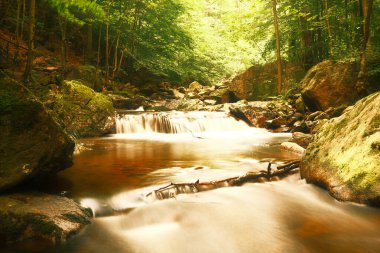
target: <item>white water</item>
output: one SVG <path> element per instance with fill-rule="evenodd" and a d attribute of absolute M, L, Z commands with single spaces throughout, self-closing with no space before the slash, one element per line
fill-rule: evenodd
<path fill-rule="evenodd" d="M 134 114 L 116 115 L 116 129 L 117 134 L 144 134 L 155 133 L 178 134 L 195 134 L 207 132 L 218 132 L 241 131 L 247 130 L 250 127 L 242 121 L 238 121 L 231 117 L 225 112 L 156 112 L 152 113 Z"/>

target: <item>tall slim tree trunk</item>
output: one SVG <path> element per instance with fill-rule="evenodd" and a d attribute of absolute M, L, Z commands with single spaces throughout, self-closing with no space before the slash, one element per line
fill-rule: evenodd
<path fill-rule="evenodd" d="M 344 7 L 345 5 L 345 27 L 346 31 L 345 36 L 346 50 L 349 50 L 351 44 L 350 35 L 349 30 L 350 32 L 350 27 L 349 22 L 350 24 L 349 17 L 348 4 L 348 0 L 345 0 Z"/>
<path fill-rule="evenodd" d="M 370 23 L 373 6 L 373 0 L 362 0 L 363 22 L 363 36 L 360 51 L 360 68 L 356 85 L 356 89 L 360 95 L 365 95 L 366 91 L 365 87 L 366 85 L 367 72 L 366 67 L 366 63 L 367 59 L 366 55 L 367 45 L 369 40 L 370 34 Z"/>
<path fill-rule="evenodd" d="M 114 79 L 117 70 L 118 62 L 118 51 L 120 36 L 120 30 L 118 30 L 117 35 L 115 46 L 114 57 L 114 61 L 113 76 L 112 76 Z"/>
<path fill-rule="evenodd" d="M 105 85 L 108 85 L 109 75 L 109 57 L 110 53 L 109 46 L 109 35 L 110 17 L 110 9 L 113 2 L 114 1 L 109 1 L 106 14 L 106 36 L 105 59 L 106 70 Z"/>
<path fill-rule="evenodd" d="M 35 27 L 35 6 L 36 0 L 30 0 L 29 3 L 29 21 L 28 42 L 28 52 L 26 65 L 23 78 L 24 82 L 26 82 L 30 81 L 32 67 L 33 63 L 34 53 L 34 47 Z"/>
<path fill-rule="evenodd" d="M 99 69 L 100 65 L 101 49 L 101 35 L 102 27 L 100 23 L 99 28 L 98 40 L 97 55 L 97 70 Z"/>
<path fill-rule="evenodd" d="M 281 94 L 282 90 L 283 79 L 282 70 L 281 57 L 280 38 L 279 30 L 278 25 L 277 5 L 277 1 L 276 0 L 272 0 L 273 6 L 274 23 L 276 38 L 276 46 L 277 66 L 277 75 L 278 83 L 277 90 L 278 94 Z"/>
<path fill-rule="evenodd" d="M 20 38 L 20 24 L 21 8 L 21 0 L 17 0 L 17 10 L 16 25 L 16 29 L 15 31 L 17 43 L 19 42 Z"/>
<path fill-rule="evenodd" d="M 121 53 L 120 59 L 118 65 L 117 64 L 116 75 L 118 73 L 122 65 L 124 57 L 124 52 L 126 51 L 122 50 Z"/>
<path fill-rule="evenodd" d="M 106 47 L 105 51 L 106 50 L 105 54 L 106 68 L 106 75 L 105 80 L 107 85 L 109 78 L 109 23 L 107 20 L 106 27 Z"/>
<path fill-rule="evenodd" d="M 24 40 L 23 39 L 24 27 L 25 16 L 26 10 L 26 0 L 23 0 L 22 9 L 22 13 L 21 26 L 20 37 L 20 41 Z"/>
<path fill-rule="evenodd" d="M 67 19 L 64 17 L 59 17 L 59 23 L 61 35 L 61 63 L 63 70 L 65 70 L 67 62 L 67 23 Z"/>
<path fill-rule="evenodd" d="M 333 50 L 332 39 L 332 35 L 330 23 L 329 7 L 328 0 L 324 0 L 325 14 L 325 19 L 327 31 L 328 36 L 329 52 L 330 56 L 333 56 Z"/>
<path fill-rule="evenodd" d="M 93 53 L 93 23 L 91 22 L 90 21 L 87 25 L 86 29 L 87 33 L 86 40 L 86 48 L 85 59 L 85 63 L 89 63 Z"/>

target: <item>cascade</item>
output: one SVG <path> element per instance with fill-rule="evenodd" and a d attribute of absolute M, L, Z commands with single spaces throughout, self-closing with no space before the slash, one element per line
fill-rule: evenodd
<path fill-rule="evenodd" d="M 116 115 L 116 126 L 117 134 L 144 133 L 163 133 L 170 134 L 191 133 L 214 132 L 241 131 L 249 129 L 249 127 L 244 121 L 238 121 L 234 118 L 230 116 L 225 112 L 178 112 L 174 111 L 172 112 L 148 112 L 136 114 L 120 114 Z"/>

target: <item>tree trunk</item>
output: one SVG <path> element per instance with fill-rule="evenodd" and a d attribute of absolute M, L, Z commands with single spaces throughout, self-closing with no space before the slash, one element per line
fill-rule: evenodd
<path fill-rule="evenodd" d="M 370 22 L 372 11 L 373 4 L 373 0 L 362 0 L 363 21 L 363 36 L 360 51 L 360 68 L 356 85 L 356 89 L 359 94 L 364 95 L 366 94 L 366 88 L 365 90 L 367 76 L 366 63 L 367 60 L 366 55 L 367 46 L 370 35 Z"/>
<path fill-rule="evenodd" d="M 124 50 L 122 50 L 120 58 L 120 60 L 117 67 L 116 74 L 118 73 L 122 65 L 124 56 Z"/>
<path fill-rule="evenodd" d="M 19 43 L 20 39 L 20 23 L 21 7 L 21 0 L 17 0 L 17 10 L 16 25 L 16 29 L 15 31 L 17 43 Z"/>
<path fill-rule="evenodd" d="M 326 27 L 328 36 L 329 52 L 331 58 L 333 56 L 332 39 L 332 35 L 331 31 L 330 20 L 329 9 L 328 0 L 324 0 L 325 13 L 325 17 Z"/>
<path fill-rule="evenodd" d="M 280 36 L 278 26 L 277 4 L 277 2 L 276 0 L 272 0 L 273 5 L 274 25 L 276 37 L 276 46 L 277 66 L 277 75 L 278 83 L 277 90 L 279 95 L 281 94 L 282 90 L 283 79 L 282 72 L 281 55 L 280 40 Z"/>
<path fill-rule="evenodd" d="M 120 30 L 117 31 L 117 36 L 115 46 L 114 57 L 114 61 L 113 76 L 112 76 L 114 79 L 117 70 L 118 62 L 118 50 L 119 44 L 120 34 Z"/>
<path fill-rule="evenodd" d="M 24 40 L 23 39 L 24 27 L 25 16 L 26 10 L 26 0 L 23 0 L 22 14 L 21 25 L 20 37 L 20 41 Z"/>
<path fill-rule="evenodd" d="M 26 82 L 30 81 L 32 67 L 33 63 L 34 53 L 34 46 L 35 26 L 35 6 L 36 0 L 30 0 L 29 3 L 29 21 L 28 42 L 28 52 L 26 65 L 24 74 L 23 78 L 24 82 Z"/>
<path fill-rule="evenodd" d="M 59 23 L 61 35 L 61 64 L 63 69 L 67 68 L 66 67 L 67 59 L 67 19 L 63 17 L 59 17 Z"/>
<path fill-rule="evenodd" d="M 113 1 L 110 1 L 108 4 L 110 5 L 107 7 L 106 18 L 106 38 L 105 59 L 106 71 L 105 84 L 104 88 L 108 85 L 109 75 L 109 53 L 110 55 L 109 46 L 109 34 L 110 16 L 110 11 L 111 5 Z"/>
<path fill-rule="evenodd" d="M 92 22 L 90 22 L 87 24 L 86 31 L 87 29 L 86 44 L 86 48 L 85 59 L 86 63 L 90 63 L 90 59 L 92 58 L 93 46 L 93 26 Z"/>

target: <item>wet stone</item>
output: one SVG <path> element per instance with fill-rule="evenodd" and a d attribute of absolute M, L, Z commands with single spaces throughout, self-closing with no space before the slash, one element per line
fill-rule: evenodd
<path fill-rule="evenodd" d="M 0 195 L 0 243 L 8 243 L 20 241 L 28 239 L 42 239 L 54 242 L 64 241 L 70 236 L 76 233 L 86 225 L 90 223 L 90 218 L 92 214 L 91 210 L 81 207 L 74 201 L 64 197 L 35 192 L 33 193 L 19 193 Z"/>

